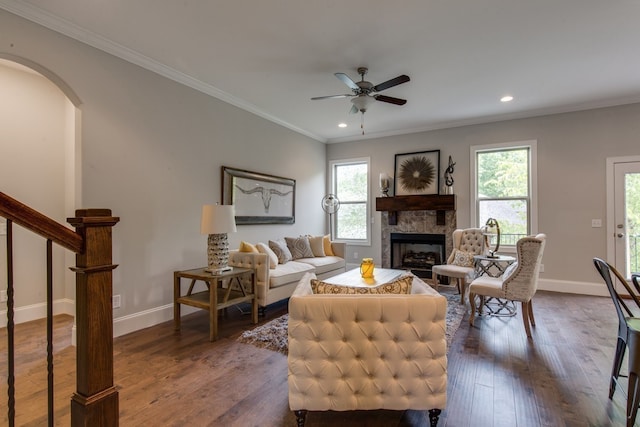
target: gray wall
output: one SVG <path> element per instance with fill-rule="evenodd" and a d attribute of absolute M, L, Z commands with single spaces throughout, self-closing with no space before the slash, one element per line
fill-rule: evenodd
<path fill-rule="evenodd" d="M 199 234 L 200 209 L 203 204 L 221 201 L 220 176 L 223 165 L 296 179 L 296 223 L 291 225 L 239 226 L 237 233 L 230 235 L 231 246 L 236 248 L 241 239 L 253 242 L 305 233 L 322 234 L 325 230 L 325 214 L 319 207 L 326 179 L 326 146 L 268 121 L 6 12 L 0 10 L 0 54 L 17 56 L 35 62 L 56 74 L 74 91 L 81 101 L 81 176 L 77 185 L 81 186 L 82 207 L 109 208 L 122 219 L 114 229 L 114 262 L 120 266 L 114 271 L 114 294 L 122 295 L 122 308 L 115 311 L 117 334 L 131 329 L 117 320 L 136 318 L 136 328 L 172 318 L 172 271 L 206 265 L 206 237 Z M 32 185 L 47 185 L 51 178 L 44 173 L 32 176 Z M 17 140 L 6 142 L 2 144 L 20 144 Z M 71 210 L 64 217 L 74 216 Z"/>
<path fill-rule="evenodd" d="M 530 140 L 537 140 L 538 154 L 538 231 L 546 233 L 548 237 L 544 258 L 545 271 L 541 276 L 547 283 L 554 282 L 560 285 L 564 282 L 601 284 L 591 262 L 594 256 L 607 258 L 605 170 L 607 157 L 640 155 L 640 103 L 631 105 L 455 128 L 371 140 L 329 145 L 327 151 L 327 161 L 367 155 L 371 157 L 371 198 L 379 196 L 378 176 L 381 171 L 393 175 L 395 154 L 399 153 L 437 149 L 441 150 L 441 170 L 443 174 L 450 154 L 456 163 L 454 191 L 457 196 L 457 225 L 465 228 L 471 224 L 469 211 L 470 195 L 470 146 Z M 372 244 L 370 248 L 350 246 L 348 256 L 353 263 L 353 252 L 357 251 L 359 256 L 380 257 L 380 213 L 374 211 L 375 224 L 372 233 Z M 603 228 L 591 228 L 591 219 L 603 219 Z"/>

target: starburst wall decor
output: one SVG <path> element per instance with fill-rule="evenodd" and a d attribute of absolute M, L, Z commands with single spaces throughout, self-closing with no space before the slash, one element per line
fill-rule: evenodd
<path fill-rule="evenodd" d="M 440 150 L 434 150 L 430 151 L 398 154 L 395 155 L 395 195 L 415 195 L 438 194 L 440 171 Z"/>

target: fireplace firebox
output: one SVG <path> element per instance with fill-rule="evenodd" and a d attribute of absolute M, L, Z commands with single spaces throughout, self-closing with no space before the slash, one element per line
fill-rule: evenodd
<path fill-rule="evenodd" d="M 445 234 L 412 233 L 391 233 L 390 236 L 391 249 L 390 254 L 390 260 L 391 268 L 396 269 L 410 270 L 415 275 L 422 278 L 431 278 L 431 272 L 434 265 L 442 264 L 445 259 L 446 238 Z"/>

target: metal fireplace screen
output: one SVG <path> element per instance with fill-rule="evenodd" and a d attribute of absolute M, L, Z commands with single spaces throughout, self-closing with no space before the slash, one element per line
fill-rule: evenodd
<path fill-rule="evenodd" d="M 414 274 L 419 277 L 431 278 L 431 272 L 434 265 L 442 264 L 445 259 L 445 252 L 446 238 L 444 234 L 410 233 L 391 233 L 391 268 L 409 270 Z"/>

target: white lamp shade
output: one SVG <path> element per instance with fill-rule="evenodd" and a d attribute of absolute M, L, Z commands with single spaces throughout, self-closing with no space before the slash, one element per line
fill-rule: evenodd
<path fill-rule="evenodd" d="M 205 205 L 202 207 L 201 228 L 201 234 L 219 234 L 236 232 L 235 213 L 234 205 Z"/>

